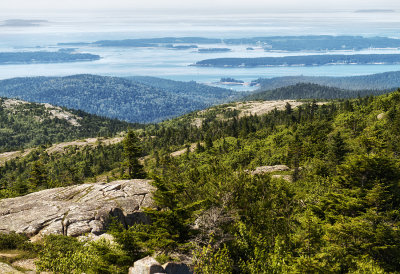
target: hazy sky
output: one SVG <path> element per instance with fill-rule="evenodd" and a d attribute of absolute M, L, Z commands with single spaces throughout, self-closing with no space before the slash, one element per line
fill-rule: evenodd
<path fill-rule="evenodd" d="M 400 9 L 400 0 L 302 0 L 68 0 L 64 1 L 44 0 L 0 0 L 0 10 L 11 10 L 15 11 L 22 10 L 53 10 L 88 9 L 92 10 L 105 9 L 121 9 L 126 10 L 149 9 L 193 9 L 212 10 L 225 8 L 252 11 L 267 12 L 273 10 L 279 10 L 288 9 L 292 10 L 299 9 L 304 10 L 311 9 L 315 10 L 346 9 Z"/>

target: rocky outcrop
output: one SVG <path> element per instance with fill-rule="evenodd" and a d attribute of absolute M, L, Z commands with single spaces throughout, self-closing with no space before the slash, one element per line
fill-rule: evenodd
<path fill-rule="evenodd" d="M 24 272 L 21 272 L 10 266 L 4 263 L 1 263 L 0 261 L 0 273 L 15 274 L 22 273 Z"/>
<path fill-rule="evenodd" d="M 0 200 L 0 233 L 7 233 L 13 231 L 20 233 L 24 233 L 30 236 L 39 236 L 49 234 L 62 234 L 70 236 L 79 236 L 86 233 L 101 234 L 104 230 L 111 216 L 116 216 L 125 226 L 137 223 L 144 223 L 148 222 L 146 215 L 140 210 L 144 207 L 153 207 L 153 201 L 151 192 L 155 189 L 149 184 L 150 180 L 122 180 L 109 183 L 97 184 L 86 184 L 45 190 L 20 197 Z"/>
<path fill-rule="evenodd" d="M 157 273 L 176 274 L 191 274 L 193 273 L 187 265 L 183 263 L 168 262 L 162 266 L 152 257 L 148 256 L 144 258 L 135 262 L 133 267 L 129 268 L 129 274 L 153 274 Z"/>
<path fill-rule="evenodd" d="M 263 174 L 275 172 L 284 171 L 289 171 L 290 169 L 288 166 L 284 165 L 276 165 L 274 166 L 261 166 L 256 168 L 255 170 L 251 171 L 251 174 L 254 175 L 259 174 Z"/>
<path fill-rule="evenodd" d="M 162 273 L 166 273 L 163 267 L 153 258 L 149 256 L 135 262 L 133 268 L 132 266 L 129 270 L 129 274 L 147 274 Z"/>

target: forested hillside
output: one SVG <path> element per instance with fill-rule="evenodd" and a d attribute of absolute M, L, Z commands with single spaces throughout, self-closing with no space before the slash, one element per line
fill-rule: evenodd
<path fill-rule="evenodd" d="M 38 104 L 14 99 L 0 98 L 0 152 L 8 151 L 41 145 L 73 140 L 87 137 L 108 136 L 112 136 L 130 127 L 134 128 L 139 126 L 138 125 L 93 115 L 84 112 L 57 107 L 47 104 Z"/>
<path fill-rule="evenodd" d="M 400 54 L 355 54 L 353 55 L 303 55 L 293 56 L 271 57 L 236 58 L 219 58 L 202 60 L 195 63 L 193 66 L 208 67 L 259 67 L 282 66 L 313 66 L 336 65 L 354 65 L 381 64 L 394 65 L 400 63 Z"/>
<path fill-rule="evenodd" d="M 127 79 L 157 88 L 165 90 L 172 94 L 183 96 L 189 100 L 203 100 L 207 104 L 215 104 L 215 102 L 219 102 L 227 97 L 231 99 L 235 96 L 234 92 L 226 89 L 200 84 L 194 81 L 185 82 L 181 81 L 175 81 L 161 78 L 145 76 L 133 76 L 131 77 L 126 77 Z"/>
<path fill-rule="evenodd" d="M 370 95 L 378 95 L 389 92 L 386 90 L 347 90 L 334 87 L 329 87 L 311 83 L 296 83 L 298 84 L 283 87 L 272 90 L 268 90 L 254 93 L 243 98 L 246 100 L 274 100 L 297 99 L 335 99 L 356 98 L 359 96 L 363 97 Z"/>
<path fill-rule="evenodd" d="M 205 108 L 211 105 L 231 100 L 236 96 L 231 90 L 205 87 L 191 83 L 187 87 L 181 82 L 178 89 L 172 89 L 156 87 L 122 78 L 90 75 L 76 75 L 66 77 L 41 77 L 8 79 L 0 81 L 0 96 L 23 99 L 28 101 L 53 104 L 70 108 L 83 110 L 90 113 L 131 122 L 156 122 L 181 115 L 192 111 Z M 185 86 L 184 90 L 180 89 Z"/>
<path fill-rule="evenodd" d="M 152 219 L 152 224 L 138 224 L 127 228 L 113 222 L 108 232 L 113 234 L 118 245 L 102 245 L 103 254 L 97 253 L 67 237 L 47 238 L 39 255 L 40 265 L 51 266 L 51 258 L 55 254 L 77 258 L 95 258 L 98 264 L 76 264 L 70 260 L 60 261 L 57 266 L 88 273 L 100 265 L 108 273 L 123 273 L 132 262 L 149 254 L 155 255 L 161 262 L 184 256 L 192 259 L 196 273 L 396 273 L 400 271 L 400 225 L 399 221 L 400 191 L 400 91 L 385 95 L 329 102 L 328 104 L 306 103 L 295 108 L 288 102 L 284 110 L 274 110 L 265 115 L 240 117 L 240 113 L 229 105 L 206 112 L 201 124 L 193 124 L 192 115 L 150 126 L 135 133 L 140 139 L 132 147 L 137 155 L 146 156 L 143 162 L 145 170 L 157 188 L 154 198 L 158 208 L 145 211 Z M 127 158 L 128 142 L 124 142 L 124 148 L 115 146 L 99 147 L 100 151 L 72 149 L 57 159 L 43 150 L 36 151 L 27 158 L 15 161 L 0 169 L 3 196 L 16 195 L 50 187 L 57 176 L 57 163 L 64 163 L 63 171 L 75 167 L 82 171 L 70 173 L 83 175 L 76 182 L 67 176 L 61 184 L 78 183 L 85 179 L 84 170 L 92 177 L 98 162 L 110 176 L 122 176 Z M 182 154 L 170 154 L 179 149 L 185 149 Z M 277 170 L 274 165 L 288 166 Z M 136 153 L 140 144 L 143 153 Z M 43 176 L 35 177 L 38 169 Z M 114 161 L 100 161 L 109 157 Z M 4 178 L 20 178 L 12 181 Z M 42 181 L 37 178 L 49 178 Z"/>
<path fill-rule="evenodd" d="M 297 84 L 298 83 L 313 83 L 325 86 L 336 87 L 341 89 L 356 90 L 385 90 L 397 89 L 400 85 L 400 71 L 392 71 L 394 72 L 389 72 L 367 75 L 357 76 L 335 77 L 311 76 L 292 76 L 276 77 L 268 79 L 264 78 L 261 78 L 253 82 L 260 84 L 260 90 L 270 90 Z"/>

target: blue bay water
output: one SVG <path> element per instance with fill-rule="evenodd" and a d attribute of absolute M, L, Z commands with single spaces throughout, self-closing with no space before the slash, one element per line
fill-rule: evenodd
<path fill-rule="evenodd" d="M 185 15 L 145 14 L 113 13 L 95 14 L 60 14 L 56 15 L 40 14 L 0 14 L 0 21 L 11 19 L 43 19 L 49 22 L 37 27 L 0 27 L 0 51 L 18 51 L 59 50 L 58 42 L 89 42 L 104 40 L 176 36 L 188 36 L 228 38 L 282 35 L 352 35 L 400 37 L 400 13 L 383 13 L 361 14 L 348 11 L 327 13 L 273 13 L 221 15 L 222 14 L 189 16 Z M 199 53 L 192 50 L 172 50 L 164 48 L 103 48 L 83 46 L 77 47 L 77 51 L 98 54 L 103 58 L 93 62 L 46 64 L 0 65 L 0 79 L 29 76 L 62 76 L 86 73 L 113 76 L 131 76 L 136 75 L 153 76 L 183 81 L 195 81 L 208 84 L 216 82 L 222 77 L 230 77 L 248 82 L 261 77 L 265 78 L 294 75 L 331 76 L 353 76 L 400 70 L 399 65 L 336 65 L 316 67 L 280 67 L 258 68 L 207 68 L 188 66 L 203 59 L 225 57 L 257 57 L 314 54 L 316 52 L 297 52 L 293 53 L 277 52 L 265 52 L 261 50 L 247 51 L 247 45 L 228 46 L 233 52 L 221 53 Z M 398 49 L 385 50 L 369 49 L 359 53 L 400 53 Z M 246 90 L 251 88 L 238 86 L 227 86 L 239 90 Z M 324 52 L 331 54 L 351 54 L 355 52 Z M 200 45 L 201 47 L 225 47 L 222 45 Z"/>

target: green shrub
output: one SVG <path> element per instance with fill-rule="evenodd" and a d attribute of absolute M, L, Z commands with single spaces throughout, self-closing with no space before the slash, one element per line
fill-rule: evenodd
<path fill-rule="evenodd" d="M 26 235 L 20 234 L 14 233 L 16 232 L 12 232 L 8 234 L 0 233 L 0 250 L 5 249 L 14 249 L 31 250 L 33 249 L 33 245 L 29 240 L 29 239 Z"/>

